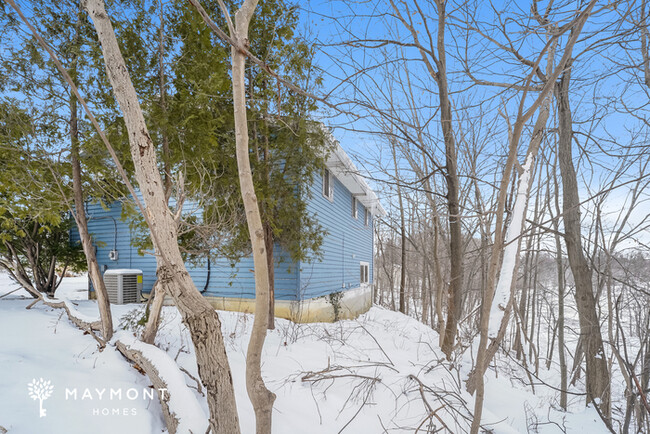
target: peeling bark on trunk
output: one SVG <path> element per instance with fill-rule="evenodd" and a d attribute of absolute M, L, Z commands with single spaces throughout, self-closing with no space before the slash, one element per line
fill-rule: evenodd
<path fill-rule="evenodd" d="M 158 278 L 165 291 L 173 297 L 184 322 L 188 327 L 195 349 L 199 374 L 207 392 L 210 415 L 210 426 L 214 433 L 232 434 L 240 432 L 231 373 L 221 332 L 221 326 L 218 315 L 209 303 L 199 292 L 186 269 L 178 247 L 177 225 L 166 203 L 163 182 L 157 164 L 155 147 L 149 134 L 139 102 L 117 42 L 112 25 L 101 0 L 86 0 L 85 7 L 95 26 L 102 48 L 107 74 L 124 117 L 127 128 L 137 179 L 146 205 L 145 214 L 154 245 L 158 267 Z"/>

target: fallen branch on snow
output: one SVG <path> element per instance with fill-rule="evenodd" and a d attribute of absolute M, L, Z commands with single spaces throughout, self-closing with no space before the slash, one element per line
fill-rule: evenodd
<path fill-rule="evenodd" d="M 125 358 L 139 367 L 147 376 L 158 393 L 167 429 L 170 434 L 181 433 L 205 433 L 208 428 L 208 419 L 195 397 L 186 384 L 182 373 L 178 366 L 167 353 L 155 346 L 142 342 L 129 333 L 125 332 L 118 332 L 113 338 L 111 342 Z M 90 334 L 99 344 L 100 352 L 106 347 L 107 343 L 93 332 L 100 329 L 101 322 L 95 318 L 85 315 L 78 311 L 70 301 L 53 299 L 39 294 L 41 296 L 26 308 L 30 308 L 40 301 L 52 308 L 64 310 L 70 320 L 79 328 Z M 0 434 L 7 432 L 0 429 Z"/>
<path fill-rule="evenodd" d="M 5 297 L 22 289 L 24 288 L 20 287 L 11 291 L 0 296 L 0 299 Z M 1 429 L 0 432 L 1 433 L 2 433 Z M 0 428 L 2 428 L 1 425 Z"/>
<path fill-rule="evenodd" d="M 68 317 L 76 326 L 89 334 L 98 342 L 100 352 L 107 346 L 105 341 L 96 335 L 94 331 L 101 329 L 101 322 L 92 317 L 85 315 L 78 311 L 70 301 L 65 299 L 60 300 L 47 297 L 40 294 L 36 300 L 26 307 L 26 309 L 30 309 L 41 300 L 46 305 L 53 308 L 64 309 L 66 312 Z"/>
<path fill-rule="evenodd" d="M 73 303 L 66 299 L 60 300 L 52 299 L 45 297 L 43 299 L 43 303 L 54 308 L 61 308 L 65 310 L 70 320 L 80 328 L 88 332 L 99 342 L 102 347 L 105 347 L 106 342 L 95 335 L 94 331 L 97 330 L 97 331 L 101 330 L 101 321 L 93 317 L 83 314 L 77 310 Z"/>

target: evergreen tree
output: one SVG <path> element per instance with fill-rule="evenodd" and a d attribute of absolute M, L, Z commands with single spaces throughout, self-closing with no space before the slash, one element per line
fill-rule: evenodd
<path fill-rule="evenodd" d="M 323 167 L 328 150 L 320 126 L 309 118 L 316 108 L 313 101 L 288 91 L 257 66 L 249 65 L 247 71 L 249 131 L 252 169 L 265 232 L 266 246 L 272 257 L 274 244 L 280 245 L 293 261 L 317 258 L 323 235 L 322 228 L 307 210 L 308 189 L 304 187 L 310 184 Z M 230 49 L 214 36 L 193 8 L 183 5 L 173 14 L 171 26 L 178 40 L 183 41 L 173 62 L 174 97 L 171 102 L 168 122 L 178 134 L 172 150 L 185 157 L 183 169 L 190 189 L 202 198 L 208 218 L 219 213 L 224 207 L 241 213 L 243 209 L 239 192 L 234 147 L 234 129 L 232 115 L 232 85 L 228 75 Z M 259 3 L 250 27 L 251 52 L 265 61 L 270 67 L 306 87 L 318 86 L 320 79 L 315 74 L 311 62 L 313 55 L 310 46 L 295 33 L 299 18 L 297 8 L 281 0 L 267 0 Z M 250 251 L 250 240 L 245 220 L 242 216 L 237 219 L 224 250 L 233 260 Z M 216 2 L 204 2 L 203 6 L 213 18 L 223 16 Z M 269 262 L 270 281 L 272 286 L 274 263 Z M 229 3 L 233 10 L 237 5 Z"/>
<path fill-rule="evenodd" d="M 52 296 L 60 283 L 58 273 L 62 276 L 67 269 L 78 270 L 83 269 L 84 259 L 82 250 L 69 242 L 69 232 L 73 224 L 60 194 L 69 194 L 69 189 L 60 183 L 55 174 L 68 164 L 55 161 L 33 142 L 42 134 L 47 135 L 49 126 L 34 122 L 27 111 L 19 107 L 15 100 L 0 100 L 0 266 L 11 278 L 31 292 L 36 298 L 38 291 Z"/>

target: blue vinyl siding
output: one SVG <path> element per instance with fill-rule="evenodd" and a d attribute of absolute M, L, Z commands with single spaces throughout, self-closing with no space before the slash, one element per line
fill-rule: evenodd
<path fill-rule="evenodd" d="M 358 212 L 356 220 L 352 215 L 352 195 L 333 174 L 332 179 L 334 191 L 333 202 L 322 195 L 323 183 L 322 176 L 318 173 L 310 187 L 311 198 L 308 202 L 308 210 L 316 215 L 320 223 L 327 231 L 322 248 L 322 261 L 312 262 L 305 261 L 300 264 L 300 295 L 301 299 L 312 298 L 360 286 L 360 262 L 367 262 L 369 266 L 369 278 L 372 283 L 373 221 L 372 215 L 368 226 L 364 223 L 365 207 L 357 201 Z"/>
<path fill-rule="evenodd" d="M 150 251 L 141 256 L 131 243 L 134 236 L 127 222 L 121 219 L 121 202 L 115 202 L 106 210 L 99 204 L 89 204 L 87 208 L 89 232 L 97 249 L 97 257 L 100 269 L 139 269 L 143 271 L 143 292 L 149 292 L 156 280 L 156 259 Z M 210 281 L 204 295 L 241 298 L 254 298 L 254 288 L 253 261 L 252 257 L 246 257 L 232 267 L 229 261 L 221 259 L 212 262 L 210 269 Z M 276 262 L 275 273 L 275 287 L 276 299 L 285 300 L 295 300 L 297 296 L 298 268 L 284 252 L 276 244 L 275 249 Z M 205 287 L 208 274 L 207 263 L 195 264 L 187 263 L 187 268 L 197 288 L 202 291 Z M 115 246 L 118 253 L 118 261 L 109 260 L 109 253 Z M 73 230 L 70 237 L 73 242 L 79 241 L 78 231 Z"/>
<path fill-rule="evenodd" d="M 357 200 L 357 219 L 352 216 L 352 194 L 335 176 L 331 178 L 334 192 L 332 201 L 323 196 L 323 180 L 321 174 L 316 174 L 312 185 L 301 187 L 307 195 L 307 210 L 314 214 L 327 233 L 324 238 L 321 261 L 304 261 L 297 264 L 292 262 L 288 254 L 276 244 L 274 252 L 276 260 L 275 275 L 275 293 L 278 300 L 308 299 L 360 287 L 360 262 L 369 263 L 369 279 L 372 284 L 373 268 L 373 216 L 370 214 L 369 225 L 364 225 L 365 207 Z M 156 260 L 152 253 L 139 255 L 137 249 L 130 244 L 135 237 L 126 221 L 121 220 L 122 207 L 120 202 L 115 202 L 106 210 L 99 204 L 88 204 L 89 230 L 97 247 L 97 257 L 101 269 L 131 268 L 143 270 L 143 289 L 145 293 L 150 291 L 156 279 Z M 245 257 L 233 267 L 225 258 L 211 262 L 209 284 L 204 295 L 238 298 L 254 298 L 253 257 Z M 208 275 L 207 263 L 194 264 L 187 262 L 187 269 L 200 292 L 204 289 Z M 108 256 L 114 246 L 119 253 L 118 261 L 111 261 Z M 71 241 L 79 241 L 77 230 L 71 232 Z"/>
<path fill-rule="evenodd" d="M 103 272 L 106 266 L 109 269 L 139 269 L 143 271 L 143 291 L 149 292 L 155 281 L 156 262 L 154 256 L 150 254 L 143 256 L 138 255 L 137 249 L 131 246 L 133 235 L 128 223 L 121 218 L 121 202 L 115 202 L 105 209 L 98 203 L 87 205 L 86 209 L 88 221 L 88 229 L 96 249 L 96 254 L 99 266 Z M 118 252 L 118 261 L 109 260 L 109 252 L 115 248 Z M 72 230 L 72 241 L 79 241 L 78 231 Z"/>

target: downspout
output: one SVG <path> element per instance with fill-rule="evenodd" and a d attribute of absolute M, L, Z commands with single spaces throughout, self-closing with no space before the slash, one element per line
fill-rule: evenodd
<path fill-rule="evenodd" d="M 374 260 L 375 256 L 374 243 L 374 239 L 375 235 L 374 230 L 374 220 L 372 214 L 368 216 L 370 220 L 369 227 L 371 235 L 371 249 L 370 266 L 372 271 L 369 272 L 369 282 L 371 286 L 371 295 L 373 301 L 374 299 L 374 290 L 375 292 L 374 285 Z"/>
<path fill-rule="evenodd" d="M 208 289 L 211 277 L 211 262 L 209 254 L 207 257 L 207 275 L 205 284 L 203 290 L 201 290 L 201 292 L 202 294 L 206 292 Z"/>
<path fill-rule="evenodd" d="M 342 283 L 341 288 L 345 289 L 345 232 L 343 232 L 342 237 L 342 252 L 341 256 L 342 262 Z"/>

